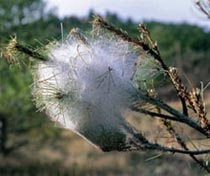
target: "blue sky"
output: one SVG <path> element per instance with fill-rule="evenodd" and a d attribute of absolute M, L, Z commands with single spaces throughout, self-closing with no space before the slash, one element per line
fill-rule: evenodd
<path fill-rule="evenodd" d="M 210 20 L 207 20 L 205 16 L 197 10 L 192 0 L 46 0 L 48 4 L 48 7 L 57 7 L 57 14 L 60 16 L 74 15 L 82 17 L 88 14 L 89 10 L 92 9 L 99 14 L 104 15 L 107 11 L 117 13 L 121 18 L 125 19 L 129 17 L 133 18 L 136 22 L 140 22 L 143 20 L 153 20 L 165 22 L 172 22 L 177 23 L 186 22 L 192 24 L 196 24 L 210 28 Z"/>

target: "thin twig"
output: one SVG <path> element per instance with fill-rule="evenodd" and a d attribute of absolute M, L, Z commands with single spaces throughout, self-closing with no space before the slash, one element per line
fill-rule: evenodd
<path fill-rule="evenodd" d="M 43 61 L 47 61 L 48 59 L 43 56 L 39 53 L 28 48 L 18 43 L 15 45 L 15 49 L 20 52 L 25 54 L 35 59 L 37 59 Z"/>
<path fill-rule="evenodd" d="M 147 29 L 145 25 L 141 24 L 140 23 L 139 28 L 140 32 L 144 35 L 152 47 L 152 50 L 160 56 L 161 59 L 161 57 L 160 52 L 156 41 L 153 40 L 148 29 Z M 170 66 L 169 68 L 166 69 L 168 70 L 164 70 L 168 73 L 168 75 L 172 82 L 174 86 L 175 87 L 180 99 L 182 106 L 183 110 L 183 114 L 187 116 L 188 116 L 188 111 L 186 103 L 185 98 L 181 96 L 181 91 L 183 91 L 179 89 L 179 83 L 177 87 L 177 82 L 174 82 L 173 77 L 171 77 L 170 67 L 171 68 Z M 178 77 L 178 73 L 177 75 L 177 79 L 178 79 L 180 83 L 182 83 L 180 78 Z M 185 92 L 186 90 L 183 84 L 180 85 L 185 89 Z M 161 60 L 163 61 L 162 58 Z"/>
<path fill-rule="evenodd" d="M 189 151 L 189 149 L 186 144 L 182 138 L 176 131 L 173 127 L 170 121 L 163 119 L 162 121 L 167 130 L 171 136 L 174 136 L 177 142 L 181 147 L 187 151 Z M 192 154 L 189 154 L 189 155 L 201 168 L 205 170 L 209 173 L 210 173 L 210 168 L 209 168 L 203 163 Z"/>
<path fill-rule="evenodd" d="M 152 98 L 153 97 L 148 96 L 148 95 L 141 92 L 139 92 L 139 96 L 145 101 L 149 103 L 157 106 L 162 109 L 171 114 L 177 119 L 179 119 L 179 121 L 184 123 L 188 125 L 201 133 L 207 137 L 210 137 L 208 132 L 197 123 L 191 118 L 187 116 L 186 116 L 178 111 L 174 109 L 165 103 L 160 100 Z"/>
<path fill-rule="evenodd" d="M 201 3 L 200 0 L 198 0 L 195 2 L 197 6 L 200 10 L 202 12 L 209 18 L 210 18 L 210 12 L 206 9 L 205 8 Z"/>
<path fill-rule="evenodd" d="M 131 107 L 131 111 L 132 110 L 136 112 L 139 112 L 150 116 L 155 118 L 158 117 L 162 119 L 165 119 L 179 122 L 184 123 L 186 123 L 182 120 L 184 119 L 181 119 L 175 116 L 172 116 L 164 114 L 154 112 L 146 110 L 141 108 L 135 107 Z"/>
<path fill-rule="evenodd" d="M 39 53 L 35 51 L 30 49 L 30 48 L 23 45 L 17 42 L 16 37 L 12 38 L 12 39 L 8 45 L 6 49 L 9 56 L 10 55 L 15 55 L 13 54 L 17 51 L 23 54 L 25 54 L 35 59 L 42 61 L 48 61 L 48 58 L 47 58 Z"/>
<path fill-rule="evenodd" d="M 210 153 L 210 149 L 204 150 L 188 150 L 190 151 L 184 150 L 173 148 L 171 148 L 163 147 L 157 144 L 152 144 L 154 145 L 149 144 L 151 145 L 145 146 L 145 149 L 152 150 L 167 152 L 178 153 L 184 154 L 188 154 L 189 156 L 189 154 L 196 155 L 208 154 Z"/>

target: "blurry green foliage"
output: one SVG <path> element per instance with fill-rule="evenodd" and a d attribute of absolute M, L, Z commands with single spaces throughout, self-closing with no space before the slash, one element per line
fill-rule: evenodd
<path fill-rule="evenodd" d="M 73 26 L 80 28 L 84 31 L 91 30 L 90 20 L 92 19 L 93 10 L 86 18 L 78 18 L 74 16 L 61 18 L 51 11 L 46 12 L 44 0 L 12 0 L 8 1 L 4 0 L 0 2 L 0 48 L 4 53 L 4 48 L 12 36 L 16 34 L 18 41 L 25 43 L 35 48 L 41 47 L 54 39 L 61 40 L 60 23 L 63 24 L 65 37 Z M 152 37 L 157 40 L 162 55 L 168 64 L 177 65 L 188 75 L 195 74 L 193 78 L 195 84 L 198 84 L 201 80 L 205 82 L 209 81 L 210 65 L 209 66 L 210 56 L 210 37 L 209 33 L 198 27 L 185 24 L 165 24 L 154 22 L 146 22 L 147 27 L 151 33 Z M 43 118 L 44 115 L 36 112 L 36 110 L 31 93 L 32 87 L 32 81 L 31 68 L 25 64 L 20 68 L 18 66 L 11 66 L 6 62 L 4 57 L 0 56 L 0 112 L 7 115 L 9 123 L 10 131 L 26 131 L 35 128 L 39 128 L 47 123 L 47 118 Z M 113 24 L 125 30 L 132 36 L 139 37 L 138 26 L 132 19 L 122 20 L 115 14 L 107 13 L 106 16 L 107 20 Z M 19 58 L 19 60 L 25 60 L 24 56 Z M 52 132 L 46 132 L 50 134 Z"/>

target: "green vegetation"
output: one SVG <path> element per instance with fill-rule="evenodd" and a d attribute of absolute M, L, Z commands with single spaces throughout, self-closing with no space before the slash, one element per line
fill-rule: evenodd
<path fill-rule="evenodd" d="M 78 18 L 73 16 L 69 17 L 60 18 L 52 11 L 45 12 L 45 3 L 41 0 L 12 0 L 8 1 L 4 0 L 0 2 L 0 49 L 1 53 L 0 58 L 0 114 L 5 114 L 7 121 L 10 140 L 8 145 L 15 145 L 14 139 L 18 138 L 18 141 L 30 139 L 29 142 L 36 139 L 40 145 L 42 145 L 51 140 L 60 138 L 62 131 L 58 128 L 54 128 L 54 125 L 43 113 L 37 112 L 31 93 L 32 87 L 33 89 L 31 70 L 33 70 L 32 61 L 20 55 L 21 64 L 11 65 L 7 62 L 14 60 L 5 55 L 5 47 L 11 38 L 16 35 L 18 41 L 38 49 L 54 39 L 61 40 L 61 35 L 60 24 L 62 23 L 64 27 L 64 36 L 67 36 L 71 28 L 76 27 L 81 28 L 84 32 L 91 29 L 90 21 L 91 21 L 93 12 L 92 11 L 84 18 Z M 153 38 L 158 41 L 161 53 L 167 63 L 178 66 L 180 72 L 184 73 L 193 84 L 198 86 L 202 80 L 205 83 L 209 82 L 210 74 L 210 33 L 199 27 L 185 24 L 165 24 L 154 22 L 145 22 Z M 106 17 L 109 22 L 127 31 L 132 36 L 138 37 L 138 24 L 129 19 L 123 21 L 115 14 L 107 13 Z M 0 167 L 0 171 L 7 169 Z M 29 168 L 30 172 L 35 168 Z"/>

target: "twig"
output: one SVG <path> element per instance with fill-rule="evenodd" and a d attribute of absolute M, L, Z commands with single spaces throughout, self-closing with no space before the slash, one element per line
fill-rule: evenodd
<path fill-rule="evenodd" d="M 204 104 L 201 90 L 197 88 L 193 88 L 191 92 L 189 94 L 190 99 L 192 103 L 192 105 L 194 108 L 195 113 L 197 113 L 198 117 L 198 119 L 202 127 L 208 130 L 210 130 L 210 125 L 209 121 L 206 117 L 205 106 Z"/>
<path fill-rule="evenodd" d="M 210 18 L 210 12 L 205 8 L 203 4 L 201 4 L 200 0 L 196 0 L 196 2 L 195 2 L 197 6 L 201 11 L 202 12 L 209 18 Z"/>
<path fill-rule="evenodd" d="M 151 116 L 152 117 L 158 117 L 162 118 L 162 121 L 164 125 L 169 133 L 170 134 L 175 137 L 178 143 L 184 150 L 189 151 L 189 148 L 188 150 L 187 146 L 184 141 L 175 130 L 172 125 L 170 121 L 167 120 L 169 120 L 176 121 L 184 123 L 181 119 L 174 116 L 171 116 L 163 114 L 162 114 L 160 110 L 159 111 L 158 113 L 149 111 L 147 110 L 136 107 L 132 107 L 132 110 L 146 114 Z M 203 161 L 198 160 L 193 154 L 189 154 L 190 156 L 198 165 L 209 173 L 210 173 L 210 169 L 201 162 Z"/>
<path fill-rule="evenodd" d="M 157 53 L 152 49 L 149 46 L 149 45 L 137 39 L 131 37 L 125 32 L 121 30 L 117 29 L 113 26 L 109 24 L 100 17 L 99 16 L 95 16 L 93 23 L 94 24 L 99 26 L 113 33 L 118 36 L 122 39 L 128 42 L 135 44 L 137 46 L 138 46 L 155 58 L 155 59 L 159 61 L 161 65 L 164 70 L 168 70 L 168 68 L 166 64 L 163 61 L 159 53 Z"/>
<path fill-rule="evenodd" d="M 157 42 L 152 39 L 149 31 L 146 27 L 145 25 L 141 24 L 140 23 L 139 28 L 140 32 L 145 36 L 150 44 L 151 44 L 152 48 L 160 57 L 161 58 L 159 49 L 157 43 Z M 180 95 L 182 90 L 182 89 L 180 90 L 179 88 L 179 83 L 178 85 L 177 87 L 176 84 L 177 86 L 177 82 L 174 82 L 173 77 L 171 77 L 170 67 L 168 68 L 166 69 L 168 70 L 164 70 L 168 73 L 168 75 L 172 82 L 174 86 L 175 87 L 180 99 L 182 106 L 183 110 L 183 114 L 187 116 L 188 116 L 188 111 L 186 103 L 185 98 Z M 180 84 L 181 82 L 182 84 L 180 77 L 179 79 L 178 75 L 177 73 L 177 78 L 179 81 Z M 183 85 L 183 84 L 180 85 L 185 89 Z M 162 58 L 161 60 L 163 61 Z"/>
<path fill-rule="evenodd" d="M 139 94 L 141 98 L 142 99 L 147 102 L 151 104 L 155 105 L 169 113 L 173 115 L 176 119 L 180 119 L 176 121 L 178 121 L 182 122 L 188 125 L 201 133 L 207 137 L 210 137 L 208 131 L 207 131 L 203 128 L 191 118 L 188 117 L 176 110 L 171 107 L 160 100 L 152 98 L 153 97 L 148 96 L 148 95 L 141 92 L 139 92 Z"/>
<path fill-rule="evenodd" d="M 158 117 L 162 119 L 170 120 L 179 122 L 184 123 L 186 123 L 182 120 L 184 119 L 181 119 L 175 116 L 172 116 L 164 114 L 154 112 L 150 111 L 137 107 L 131 107 L 131 111 L 132 110 L 136 112 L 139 112 L 147 115 L 151 115 L 150 116 L 155 118 Z"/>
<path fill-rule="evenodd" d="M 204 154 L 208 154 L 210 153 L 210 149 L 204 150 L 192 150 L 186 151 L 188 150 L 182 150 L 174 148 L 171 148 L 163 147 L 157 144 L 151 144 L 147 146 L 145 146 L 145 149 L 152 150 L 167 152 L 178 153 L 185 154 L 200 155 Z"/>
<path fill-rule="evenodd" d="M 18 51 L 23 53 L 29 56 L 42 61 L 47 61 L 48 59 L 44 57 L 37 52 L 30 49 L 22 45 L 17 43 L 15 46 L 15 49 L 19 50 Z"/>
<path fill-rule="evenodd" d="M 14 55 L 11 53 L 15 53 L 13 52 L 17 51 L 21 53 L 25 54 L 35 59 L 42 61 L 46 61 L 49 59 L 45 57 L 39 53 L 17 42 L 16 37 L 14 37 L 10 42 L 8 45 L 6 49 L 7 49 L 7 53 L 10 55 Z"/>
<path fill-rule="evenodd" d="M 174 136 L 176 140 L 181 147 L 187 151 L 189 151 L 189 149 L 182 138 L 176 131 L 173 127 L 170 121 L 163 119 L 162 121 L 167 130 L 171 136 Z M 209 168 L 198 159 L 193 154 L 189 154 L 189 155 L 201 168 L 205 170 L 209 173 L 210 173 L 210 168 Z"/>

